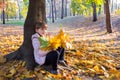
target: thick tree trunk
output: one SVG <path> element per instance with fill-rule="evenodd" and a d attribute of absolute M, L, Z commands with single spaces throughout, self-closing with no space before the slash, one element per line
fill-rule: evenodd
<path fill-rule="evenodd" d="M 96 5 L 93 1 L 92 5 L 93 9 L 93 22 L 97 21 L 97 14 L 96 9 Z"/>
<path fill-rule="evenodd" d="M 108 33 L 112 33 L 111 24 L 110 14 L 109 7 L 109 2 L 110 1 L 106 0 L 105 6 L 106 12 L 106 28 Z"/>
<path fill-rule="evenodd" d="M 21 47 L 16 51 L 5 56 L 7 59 L 7 60 L 18 59 L 22 59 L 26 61 L 26 65 L 28 70 L 33 70 L 35 66 L 36 63 L 35 63 L 32 44 L 31 37 L 33 33 L 34 35 L 35 31 L 35 23 L 39 21 L 43 22 L 44 20 L 45 22 L 45 0 L 29 0 L 29 4 L 27 17 L 25 21 L 24 28 L 24 41 Z"/>

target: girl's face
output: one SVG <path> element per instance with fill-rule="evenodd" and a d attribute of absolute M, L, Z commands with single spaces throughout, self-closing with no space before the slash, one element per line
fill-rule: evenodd
<path fill-rule="evenodd" d="M 46 25 L 42 28 L 36 29 L 36 32 L 40 34 L 41 35 L 45 35 L 47 31 L 47 25 Z"/>

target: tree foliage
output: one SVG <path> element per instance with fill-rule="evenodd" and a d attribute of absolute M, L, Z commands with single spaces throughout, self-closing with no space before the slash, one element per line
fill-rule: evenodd
<path fill-rule="evenodd" d="M 23 17 L 25 19 L 27 15 L 28 9 L 28 3 L 30 3 L 26 0 L 24 0 L 22 9 L 21 14 Z"/>
<path fill-rule="evenodd" d="M 6 1 L 6 4 L 7 2 L 5 9 L 5 13 L 9 16 L 7 17 L 12 17 L 16 16 L 16 15 L 18 11 L 18 5 L 14 2 Z"/>
<path fill-rule="evenodd" d="M 83 0 L 85 1 L 81 0 L 72 0 L 71 3 L 71 5 L 70 5 L 73 13 L 76 14 L 89 15 L 91 14 L 92 10 L 92 3 L 94 2 L 97 6 L 97 12 L 100 4 L 101 6 L 104 2 L 104 0 Z"/>

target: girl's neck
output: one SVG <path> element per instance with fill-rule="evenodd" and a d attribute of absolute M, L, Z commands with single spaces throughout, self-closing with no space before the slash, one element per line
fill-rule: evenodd
<path fill-rule="evenodd" d="M 40 37 L 44 36 L 42 35 L 37 32 L 37 33 Z"/>

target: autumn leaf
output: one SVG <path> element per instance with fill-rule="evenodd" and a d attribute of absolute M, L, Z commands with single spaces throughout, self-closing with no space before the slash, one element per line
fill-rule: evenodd
<path fill-rule="evenodd" d="M 84 56 L 83 53 L 82 53 L 79 51 L 78 51 L 75 53 L 79 56 L 83 56 L 82 57 Z"/>
<path fill-rule="evenodd" d="M 4 58 L 1 54 L 0 56 L 0 64 L 6 62 L 6 58 Z"/>
<path fill-rule="evenodd" d="M 17 73 L 15 72 L 17 72 L 15 68 L 13 68 L 8 72 L 10 73 L 5 76 L 7 77 L 11 77 Z"/>

